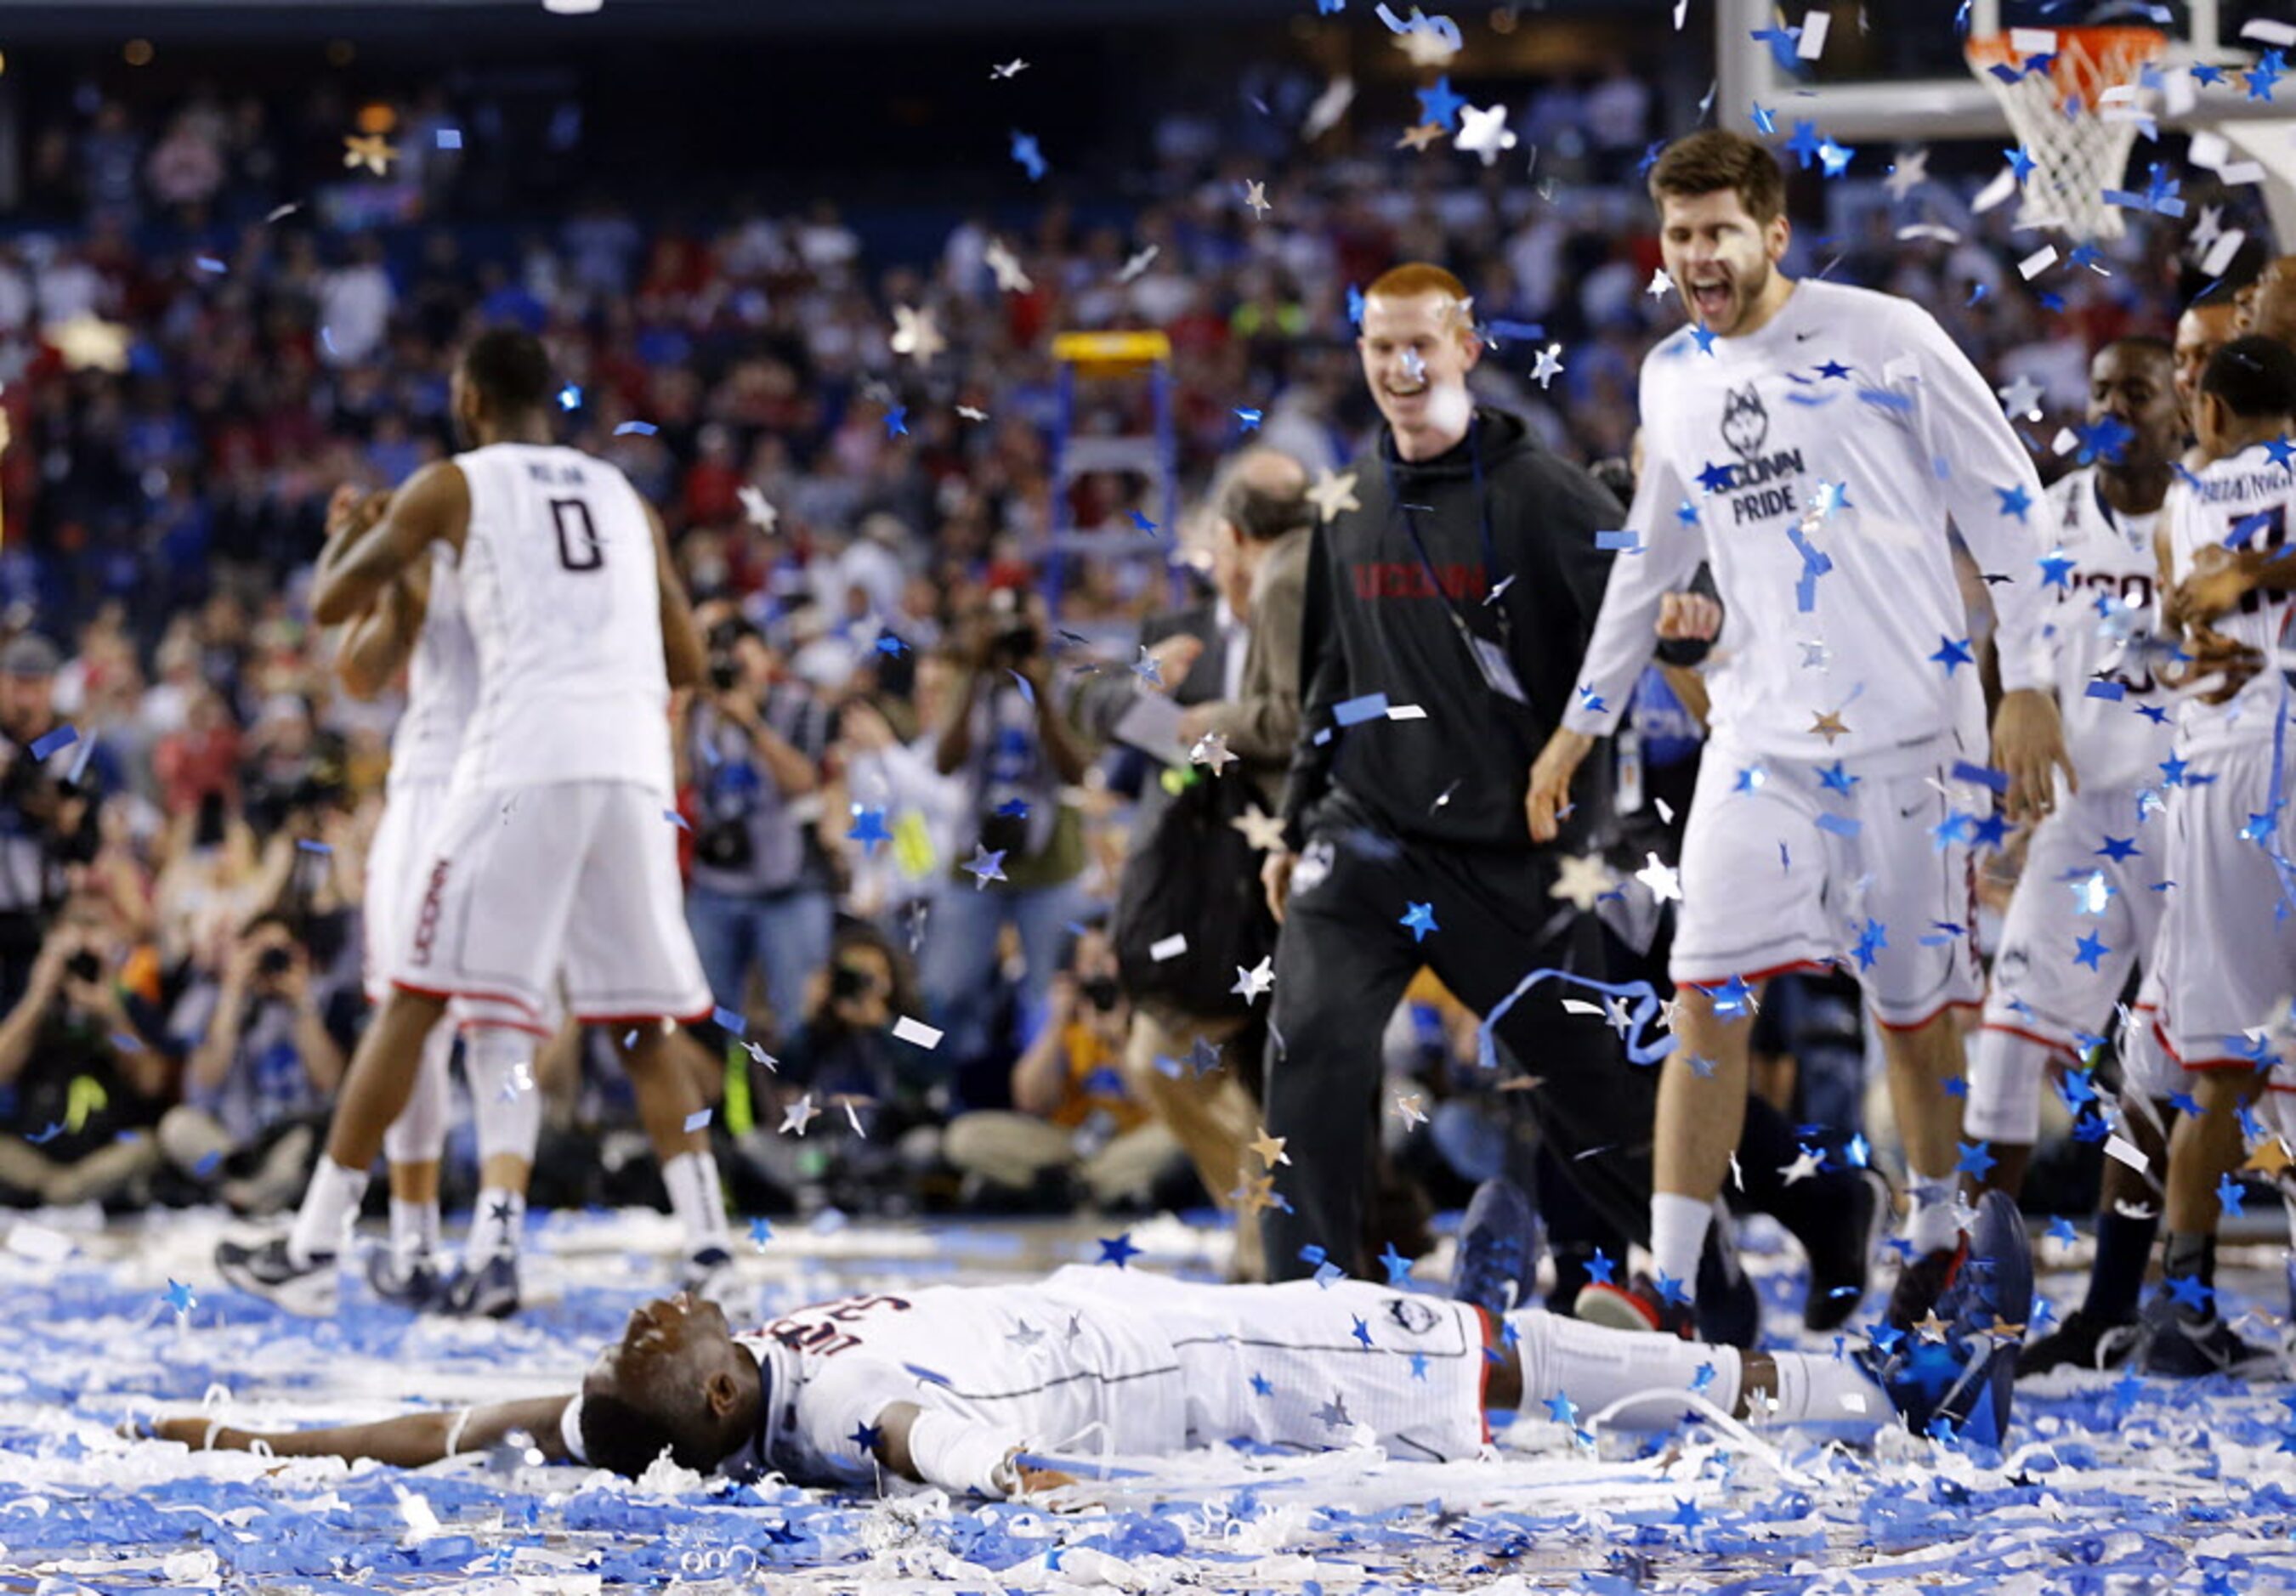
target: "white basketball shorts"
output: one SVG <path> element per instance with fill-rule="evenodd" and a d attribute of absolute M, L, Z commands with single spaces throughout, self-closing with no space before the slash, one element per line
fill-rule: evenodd
<path fill-rule="evenodd" d="M 2161 814 L 2139 826 L 2136 793 L 2127 788 L 2063 796 L 2057 809 L 2036 828 L 2004 925 L 1984 1012 L 1984 1027 L 2010 1032 L 2068 1057 L 2079 1057 L 2078 1037 L 2111 1035 L 2110 1022 L 2130 972 L 2140 962 L 2148 965 L 2166 901 L 2168 823 Z"/>
<path fill-rule="evenodd" d="M 2275 1025 L 2296 993 L 2296 908 L 2287 902 L 2270 850 L 2286 852 L 2291 839 L 2284 810 L 2277 826 L 2270 816 L 2273 749 L 2267 740 L 2194 754 L 2169 808 L 2165 876 L 2172 880 L 2156 943 L 2161 992 L 2156 1034 L 2175 1061 L 2185 1070 L 2254 1069 L 2273 1039 L 2252 1039 L 2251 1032 Z M 2275 1085 L 2296 1090 L 2296 1068 L 2285 1062 L 2273 1073 Z"/>
<path fill-rule="evenodd" d="M 668 797 L 641 782 L 574 782 L 451 794 L 427 849 L 388 970 L 393 985 L 424 994 L 461 1000 L 472 1016 L 548 1035 L 551 985 L 562 970 L 567 1006 L 584 1023 L 634 1023 L 667 1018 L 692 1023 L 709 1017 L 715 1007 L 685 919 Z"/>
<path fill-rule="evenodd" d="M 1974 920 L 1971 850 L 1963 836 L 1938 844 L 1937 831 L 1956 809 L 1948 794 L 1956 748 L 1948 739 L 1917 763 L 1897 760 L 1882 773 L 1849 765 L 1750 756 L 1718 737 L 1705 751 L 1687 823 L 1680 873 L 1683 899 L 1669 966 L 1675 982 L 1709 988 L 1839 962 L 1858 978 L 1871 1011 L 1889 1029 L 1915 1029 L 1950 1006 L 1974 1004 L 1982 989 L 1970 931 Z"/>

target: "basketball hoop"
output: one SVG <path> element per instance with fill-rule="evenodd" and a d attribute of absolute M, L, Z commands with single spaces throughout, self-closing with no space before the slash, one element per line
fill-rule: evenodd
<path fill-rule="evenodd" d="M 2029 225 L 2061 227 L 2076 239 L 2119 237 L 2124 229 L 2120 210 L 2103 199 L 2105 190 L 2120 188 L 2144 110 L 2137 84 L 2144 70 L 2166 57 L 2169 37 L 2148 27 L 2098 26 L 2015 30 L 1969 41 L 1965 53 L 1973 74 L 1991 90 L 2034 164 L 2023 184 L 2022 222 Z M 2047 66 L 2025 69 L 2036 56 L 2047 58 Z"/>

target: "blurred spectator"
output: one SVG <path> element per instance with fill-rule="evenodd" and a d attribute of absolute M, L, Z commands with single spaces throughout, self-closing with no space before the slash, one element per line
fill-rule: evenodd
<path fill-rule="evenodd" d="M 960 777 L 966 799 L 959 852 L 923 939 L 921 977 L 952 1068 L 962 1070 L 989 1052 L 1001 933 L 1010 924 L 1017 934 L 1025 967 L 1021 988 L 1025 1013 L 1037 1016 L 1049 990 L 1064 927 L 1083 911 L 1078 878 L 1085 862 L 1081 813 L 1063 791 L 1084 779 L 1087 760 L 1054 699 L 1041 602 L 1001 587 L 964 618 L 965 676 L 951 696 L 934 752 L 938 772 Z"/>
<path fill-rule="evenodd" d="M 1045 1025 L 1013 1068 L 1013 1110 L 978 1110 L 960 1115 L 948 1125 L 943 1144 L 947 1158 L 964 1176 L 967 1204 L 1026 1201 L 1059 1212 L 1072 1208 L 1081 1194 L 1103 1210 L 1135 1210 L 1149 1206 L 1182 1158 L 1177 1140 L 1126 1093 L 1121 1060 L 1131 1015 L 1117 978 L 1115 954 L 1104 930 L 1094 926 L 1070 937 L 1071 953 L 1050 984 L 1050 1006 Z"/>
<path fill-rule="evenodd" d="M 148 1201 L 149 1182 L 162 1163 L 160 1143 L 150 1133 L 170 1084 L 170 1066 L 131 1015 L 119 984 L 128 950 L 94 915 L 58 917 L 39 947 L 23 993 L 0 1024 L 0 1097 L 7 1103 L 0 1127 L 0 1201 L 59 1206 L 94 1201 Z"/>
<path fill-rule="evenodd" d="M 22 994 L 68 887 L 67 867 L 93 858 L 99 839 L 95 809 L 73 777 L 89 750 L 61 729 L 52 704 L 59 653 L 45 637 L 25 633 L 0 647 L 0 1003 L 12 1005 Z"/>
<path fill-rule="evenodd" d="M 299 1196 L 320 1148 L 328 1106 L 344 1071 L 353 1036 L 331 1027 L 310 953 L 286 917 L 266 914 L 230 943 L 217 969 L 202 969 L 179 999 L 168 1022 L 171 1035 L 188 1053 L 183 1104 L 168 1111 L 160 1128 L 160 1142 L 179 1170 L 210 1183 L 237 1213 L 263 1215 L 280 1213 Z"/>
<path fill-rule="evenodd" d="M 807 982 L 828 956 L 834 913 L 830 868 L 811 821 L 818 811 L 822 758 L 834 733 L 833 716 L 805 683 L 787 675 L 755 628 L 734 617 L 709 626 L 708 676 L 690 705 L 681 744 L 684 781 L 695 794 L 693 867 L 686 909 L 703 967 L 719 1004 L 744 1012 L 750 972 L 761 966 L 775 1035 L 789 1036 L 797 1027 Z"/>

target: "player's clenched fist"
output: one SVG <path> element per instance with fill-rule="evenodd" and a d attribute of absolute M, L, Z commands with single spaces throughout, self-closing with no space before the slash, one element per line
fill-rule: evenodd
<path fill-rule="evenodd" d="M 1718 636 L 1725 613 L 1717 599 L 1693 591 L 1663 593 L 1656 632 L 1660 640 L 1711 642 Z"/>

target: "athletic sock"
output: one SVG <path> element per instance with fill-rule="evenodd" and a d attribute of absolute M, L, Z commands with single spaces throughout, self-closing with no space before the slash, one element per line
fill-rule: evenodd
<path fill-rule="evenodd" d="M 1505 1322 L 1514 1329 L 1522 1376 L 1523 1411 L 1535 1413 L 1556 1396 L 1567 1397 L 1582 1420 L 1621 1399 L 1650 1393 L 1652 1400 L 1635 1410 L 1650 1421 L 1671 1425 L 1681 1414 L 1685 1392 L 1699 1392 L 1726 1413 L 1735 1413 L 1741 1387 L 1742 1361 L 1736 1349 L 1684 1341 L 1674 1336 L 1623 1332 L 1563 1318 L 1537 1308 L 1507 1314 Z"/>
<path fill-rule="evenodd" d="M 504 1187 L 485 1187 L 479 1193 L 465 1247 L 464 1267 L 476 1271 L 497 1256 L 515 1256 L 519 1250 L 526 1203 L 523 1194 Z"/>
<path fill-rule="evenodd" d="M 428 1258 L 438 1251 L 440 1237 L 440 1214 L 437 1201 L 419 1202 L 393 1198 L 390 1205 L 390 1243 L 395 1261 L 403 1268 L 419 1258 Z"/>
<path fill-rule="evenodd" d="M 1679 1282 L 1683 1292 L 1694 1298 L 1699 1262 L 1713 1217 L 1712 1202 L 1672 1193 L 1660 1192 L 1652 1196 L 1652 1253 L 1660 1276 Z"/>
<path fill-rule="evenodd" d="M 1909 1166 L 1907 1174 L 1910 1206 L 1904 1230 L 1905 1239 L 1912 1244 L 1916 1257 L 1956 1246 L 1960 1228 L 1955 1207 L 1955 1188 L 1952 1177 L 1921 1174 Z"/>
<path fill-rule="evenodd" d="M 2139 1219 L 2112 1209 L 2100 1213 L 2096 1222 L 2096 1248 L 2081 1312 L 2116 1323 L 2133 1322 L 2136 1317 L 2145 1272 L 2161 1224 L 2158 1214 Z"/>
<path fill-rule="evenodd" d="M 2215 1316 L 2213 1293 L 2218 1239 L 2211 1233 L 2169 1232 L 2164 1250 L 2163 1265 L 2164 1281 L 2171 1283 L 2185 1279 L 2196 1279 L 2208 1294 L 2202 1297 L 2203 1305 L 2197 1310 L 2183 1304 L 2177 1305 L 2179 1316 L 2193 1323 Z"/>
<path fill-rule="evenodd" d="M 689 1252 L 697 1252 L 709 1247 L 726 1247 L 730 1236 L 718 1169 L 713 1153 L 706 1150 L 685 1152 L 668 1160 L 661 1169 L 674 1213 L 685 1229 Z"/>
<path fill-rule="evenodd" d="M 1896 1411 L 1888 1395 L 1856 1360 L 1827 1355 L 1780 1351 L 1770 1355 L 1776 1370 L 1777 1389 L 1774 1398 L 1755 1398 L 1756 1411 L 1750 1414 L 1750 1421 L 1788 1425 L 1820 1422 L 1881 1425 L 1890 1420 Z"/>
<path fill-rule="evenodd" d="M 332 1257 L 339 1252 L 363 1201 L 369 1180 L 367 1172 L 347 1169 L 324 1154 L 318 1160 L 287 1241 L 288 1255 L 298 1265 Z"/>

